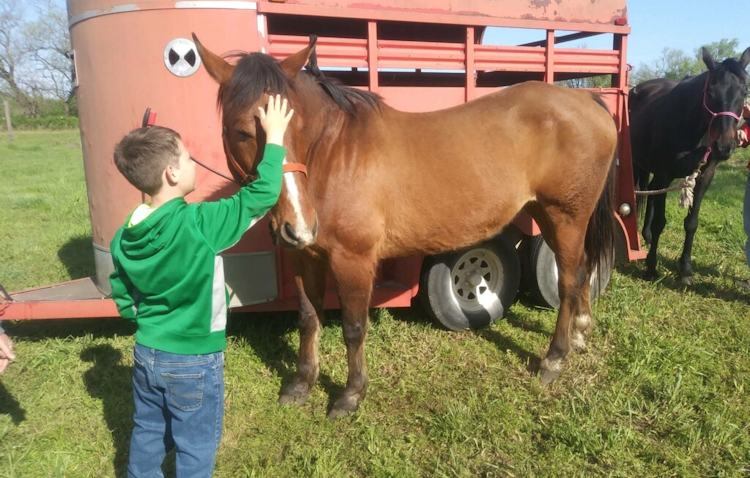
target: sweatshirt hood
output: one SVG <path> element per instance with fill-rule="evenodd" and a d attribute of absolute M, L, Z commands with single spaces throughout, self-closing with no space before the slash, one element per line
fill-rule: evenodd
<path fill-rule="evenodd" d="M 176 236 L 175 231 L 180 225 L 179 220 L 175 220 L 174 212 L 187 205 L 183 198 L 175 198 L 160 206 L 141 222 L 123 230 L 121 237 L 120 244 L 122 251 L 127 258 L 133 260 L 142 260 L 156 255 L 169 244 Z M 130 221 L 130 215 L 127 220 Z"/>

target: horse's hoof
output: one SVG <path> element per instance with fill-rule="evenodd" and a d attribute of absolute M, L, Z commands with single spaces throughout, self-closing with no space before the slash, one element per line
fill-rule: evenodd
<path fill-rule="evenodd" d="M 346 417 L 357 411 L 359 404 L 355 398 L 350 396 L 343 396 L 336 401 L 332 409 L 327 416 L 328 419 L 332 421 L 341 418 Z"/>
<path fill-rule="evenodd" d="M 681 284 L 686 287 L 692 287 L 694 284 L 694 280 L 693 276 L 681 276 Z"/>
<path fill-rule="evenodd" d="M 543 384 L 549 384 L 555 380 L 561 375 L 563 366 L 562 365 L 562 359 L 558 359 L 552 360 L 545 358 L 542 362 L 540 366 L 540 379 Z"/>
<path fill-rule="evenodd" d="M 309 396 L 309 388 L 302 385 L 293 385 L 293 384 L 283 388 L 278 401 L 279 405 L 295 405 L 299 406 L 305 403 Z"/>
<path fill-rule="evenodd" d="M 657 271 L 646 271 L 644 275 L 645 279 L 649 281 L 653 281 L 657 280 L 660 277 Z"/>

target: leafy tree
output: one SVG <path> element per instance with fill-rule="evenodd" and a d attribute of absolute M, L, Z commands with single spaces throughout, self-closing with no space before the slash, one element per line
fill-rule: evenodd
<path fill-rule="evenodd" d="M 634 85 L 650 79 L 659 78 L 669 78 L 681 80 L 688 76 L 698 75 L 707 68 L 702 59 L 702 48 L 696 48 L 691 56 L 687 55 L 683 50 L 665 48 L 661 51 L 661 56 L 649 64 L 642 64 L 631 73 L 630 83 Z M 741 55 L 738 49 L 740 42 L 736 39 L 724 39 L 705 45 L 715 60 L 722 61 L 727 58 L 737 58 Z"/>

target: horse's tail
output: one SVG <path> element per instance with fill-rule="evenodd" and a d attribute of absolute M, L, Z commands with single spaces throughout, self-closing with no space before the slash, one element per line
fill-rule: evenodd
<path fill-rule="evenodd" d="M 587 266 L 589 275 L 596 269 L 602 271 L 612 268 L 615 255 L 616 225 L 613 213 L 613 207 L 615 200 L 617 154 L 617 148 L 615 147 L 611 161 L 610 169 L 604 187 L 588 224 L 585 238 L 584 249 L 587 259 Z M 608 107 L 599 95 L 592 94 L 594 100 L 611 115 Z M 600 289 L 603 284 L 599 284 Z"/>
<path fill-rule="evenodd" d="M 599 198 L 594 211 L 588 223 L 585 239 L 584 248 L 586 254 L 588 273 L 590 274 L 597 268 L 602 271 L 611 269 L 615 256 L 616 224 L 613 212 L 613 207 L 615 196 L 617 152 L 615 148 L 610 169 L 603 190 Z"/>

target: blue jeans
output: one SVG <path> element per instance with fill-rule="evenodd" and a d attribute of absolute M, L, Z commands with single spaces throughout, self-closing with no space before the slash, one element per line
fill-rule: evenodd
<path fill-rule="evenodd" d="M 745 243 L 746 259 L 748 267 L 750 269 L 750 172 L 748 172 L 743 205 L 743 219 L 744 231 L 746 235 L 746 245 Z"/>
<path fill-rule="evenodd" d="M 131 437 L 128 469 L 128 478 L 140 478 L 163 477 L 161 466 L 166 454 L 176 446 L 176 473 L 178 478 L 211 477 L 222 432 L 224 403 L 223 352 L 201 355 L 179 355 L 159 351 L 136 344 L 134 348 L 133 393 L 135 407 L 133 431 Z"/>

